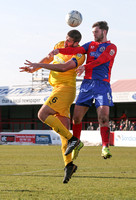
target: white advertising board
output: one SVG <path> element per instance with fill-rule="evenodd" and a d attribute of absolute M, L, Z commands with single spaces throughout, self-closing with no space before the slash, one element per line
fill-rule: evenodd
<path fill-rule="evenodd" d="M 114 146 L 130 147 L 136 147 L 136 131 L 115 131 L 114 134 Z"/>
<path fill-rule="evenodd" d="M 136 102 L 136 92 L 113 92 L 112 94 L 113 98 L 113 102 L 122 102 L 120 103 L 125 102 Z"/>
<path fill-rule="evenodd" d="M 101 138 L 100 131 L 82 131 L 81 134 L 81 138 L 80 138 L 83 142 L 85 146 L 98 146 L 102 144 Z"/>

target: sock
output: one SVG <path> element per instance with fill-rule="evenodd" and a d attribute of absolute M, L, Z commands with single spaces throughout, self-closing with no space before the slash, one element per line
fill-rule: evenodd
<path fill-rule="evenodd" d="M 109 146 L 109 142 L 110 128 L 108 127 L 101 127 L 100 130 L 102 141 L 102 147 L 108 147 Z"/>
<path fill-rule="evenodd" d="M 64 126 L 58 118 L 52 115 L 49 115 L 44 122 L 45 123 L 48 125 L 59 134 L 64 137 L 68 139 L 68 140 L 71 139 L 72 135 L 73 136 L 71 132 Z"/>
<path fill-rule="evenodd" d="M 60 135 L 62 146 L 61 144 L 61 149 L 64 162 L 65 166 L 68 166 L 66 165 L 72 162 L 72 153 L 71 153 L 66 156 L 65 157 L 65 152 L 67 148 L 67 145 L 68 141 L 65 137 L 61 136 Z"/>
<path fill-rule="evenodd" d="M 73 124 L 72 128 L 73 132 L 73 136 L 77 137 L 79 140 L 80 138 L 82 127 L 82 122 L 79 124 Z"/>

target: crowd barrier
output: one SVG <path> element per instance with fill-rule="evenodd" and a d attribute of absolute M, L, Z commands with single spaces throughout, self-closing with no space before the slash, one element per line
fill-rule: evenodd
<path fill-rule="evenodd" d="M 52 130 L 22 130 L 24 131 L 16 132 L 0 132 L 0 144 L 7 144 L 30 145 L 30 144 L 35 145 L 61 145 L 61 141 L 60 137 L 57 133 Z M 116 131 L 110 133 L 110 144 L 111 146 L 128 147 L 136 147 L 136 131 Z M 101 145 L 101 136 L 99 131 L 90 131 L 86 130 L 81 132 L 81 139 L 85 145 L 86 146 L 96 146 Z"/>

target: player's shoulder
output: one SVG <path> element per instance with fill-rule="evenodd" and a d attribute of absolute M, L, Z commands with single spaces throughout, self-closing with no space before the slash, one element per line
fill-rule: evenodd
<path fill-rule="evenodd" d="M 117 46 L 109 41 L 108 40 L 105 44 L 107 45 L 105 46 L 107 50 L 107 51 L 111 51 L 114 50 L 112 51 L 117 52 Z"/>
<path fill-rule="evenodd" d="M 109 51 L 109 53 L 111 56 L 115 56 L 117 52 L 117 48 L 115 44 L 114 44 L 109 41 L 106 43 L 110 43 L 109 44 L 107 47 L 107 51 Z"/>
<path fill-rule="evenodd" d="M 60 48 L 64 48 L 64 41 L 61 41 L 57 43 L 54 47 L 54 49 Z"/>
<path fill-rule="evenodd" d="M 109 43 L 111 47 L 113 47 L 117 48 L 115 44 L 109 41 L 106 43 Z"/>

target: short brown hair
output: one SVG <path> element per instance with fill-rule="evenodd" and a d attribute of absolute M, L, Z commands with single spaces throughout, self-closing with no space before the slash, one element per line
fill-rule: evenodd
<path fill-rule="evenodd" d="M 69 31 L 67 35 L 73 39 L 75 43 L 76 42 L 80 42 L 82 37 L 81 33 L 77 30 L 73 30 Z"/>
<path fill-rule="evenodd" d="M 101 29 L 104 30 L 106 30 L 108 32 L 109 29 L 108 24 L 106 21 L 99 21 L 95 23 L 92 25 L 92 29 L 93 28 L 97 26 Z"/>

